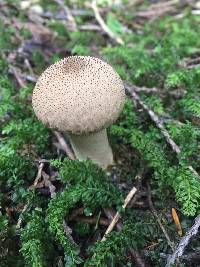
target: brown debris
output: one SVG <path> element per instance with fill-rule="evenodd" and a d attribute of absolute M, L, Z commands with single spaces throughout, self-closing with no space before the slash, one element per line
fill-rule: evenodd
<path fill-rule="evenodd" d="M 30 31 L 32 35 L 35 42 L 40 44 L 43 43 L 48 43 L 52 42 L 55 36 L 55 33 L 45 26 L 41 24 L 38 23 L 38 24 L 31 22 L 21 22 L 17 20 L 14 20 L 13 26 L 17 28 L 18 29 L 26 29 Z"/>

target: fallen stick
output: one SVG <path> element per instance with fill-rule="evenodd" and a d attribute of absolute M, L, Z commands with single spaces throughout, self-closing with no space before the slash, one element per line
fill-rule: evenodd
<path fill-rule="evenodd" d="M 33 187 L 36 187 L 42 175 L 42 173 L 44 166 L 44 162 L 42 162 L 39 164 L 38 171 L 38 172 L 33 184 Z"/>
<path fill-rule="evenodd" d="M 133 100 L 139 104 L 147 113 L 155 124 L 158 129 L 160 129 L 161 132 L 172 149 L 177 155 L 181 153 L 181 149 L 180 148 L 173 140 L 166 129 L 165 128 L 162 121 L 159 118 L 141 99 L 137 94 L 134 89 L 134 86 L 131 86 L 124 82 L 125 88 L 129 93 L 131 96 L 132 100 Z M 196 170 L 190 165 L 188 168 L 192 173 L 200 179 L 200 177 Z"/>
<path fill-rule="evenodd" d="M 125 83 L 125 87 L 127 91 L 131 94 L 132 99 L 138 103 L 148 114 L 152 120 L 161 131 L 167 142 L 172 148 L 174 152 L 175 152 L 178 154 L 181 152 L 179 147 L 178 146 L 173 140 L 170 136 L 168 132 L 165 128 L 157 115 L 144 103 L 136 93 L 134 89 L 134 86 L 130 86 L 126 84 Z"/>
<path fill-rule="evenodd" d="M 55 135 L 63 150 L 69 158 L 69 159 L 74 160 L 75 160 L 75 156 L 73 152 L 67 144 L 64 138 L 60 132 L 54 131 L 54 135 Z"/>
<path fill-rule="evenodd" d="M 168 258 L 167 263 L 165 266 L 165 267 L 169 267 L 174 264 L 175 264 L 176 260 L 180 258 L 183 254 L 183 253 L 191 238 L 195 235 L 196 235 L 200 226 L 200 215 L 198 215 L 195 219 L 195 221 L 193 225 L 186 234 L 185 236 L 180 239 L 180 241 L 175 250 Z"/>
<path fill-rule="evenodd" d="M 97 21 L 100 25 L 105 33 L 112 39 L 117 43 L 122 45 L 124 44 L 123 40 L 109 29 L 109 28 L 104 21 L 99 12 L 97 5 L 96 0 L 93 0 L 91 4 L 91 6 L 94 12 L 95 17 Z"/>
<path fill-rule="evenodd" d="M 114 217 L 106 231 L 101 241 L 105 241 L 107 237 L 107 236 L 113 229 L 117 223 L 120 218 L 120 214 L 121 213 L 117 212 Z M 122 207 L 125 209 L 128 204 L 129 203 L 136 192 L 138 190 L 134 187 L 133 187 L 126 197 L 124 203 Z"/>
<path fill-rule="evenodd" d="M 22 88 L 26 86 L 26 84 L 22 78 L 20 73 L 18 69 L 13 66 L 10 66 L 10 70 L 9 68 L 10 73 L 12 73 L 16 80 L 20 88 Z"/>

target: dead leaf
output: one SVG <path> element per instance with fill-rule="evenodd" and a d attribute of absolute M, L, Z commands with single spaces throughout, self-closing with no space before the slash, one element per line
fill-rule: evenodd
<path fill-rule="evenodd" d="M 177 213 L 175 209 L 176 208 L 172 208 L 172 216 L 175 224 L 178 230 L 179 237 L 180 236 L 184 235 L 183 234 L 182 227 Z"/>

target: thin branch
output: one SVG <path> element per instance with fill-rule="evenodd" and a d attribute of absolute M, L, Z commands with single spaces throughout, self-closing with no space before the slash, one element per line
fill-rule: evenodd
<path fill-rule="evenodd" d="M 45 186 L 49 188 L 51 198 L 54 198 L 56 195 L 56 191 L 55 193 L 56 188 L 52 183 L 50 179 L 50 176 L 43 171 L 42 172 L 42 178 L 43 176 Z"/>
<path fill-rule="evenodd" d="M 112 208 L 103 208 L 103 210 L 106 216 L 109 220 L 111 222 L 113 219 L 116 213 L 114 209 Z M 121 231 L 123 227 L 122 222 L 121 224 L 121 220 L 119 220 L 116 225 L 116 229 L 119 231 Z"/>
<path fill-rule="evenodd" d="M 101 241 L 105 241 L 107 237 L 107 236 L 113 229 L 117 223 L 120 218 L 120 214 L 121 213 L 117 212 L 110 224 L 105 233 Z M 126 197 L 124 203 L 122 207 L 125 209 L 128 204 L 131 200 L 132 198 L 135 194 L 137 190 L 135 187 L 133 187 Z"/>
<path fill-rule="evenodd" d="M 134 86 L 135 93 L 136 92 L 143 92 L 149 94 L 154 94 L 159 93 L 159 89 L 155 87 L 151 88 L 143 87 Z"/>
<path fill-rule="evenodd" d="M 36 83 L 38 79 L 38 77 L 29 75 L 24 73 L 22 73 L 21 76 L 24 80 L 34 83 Z"/>
<path fill-rule="evenodd" d="M 112 39 L 117 43 L 122 45 L 124 44 L 123 40 L 109 29 L 109 28 L 104 21 L 99 12 L 97 5 L 96 0 L 93 0 L 91 4 L 91 6 L 94 12 L 95 17 L 97 21 L 100 25 L 105 33 Z"/>
<path fill-rule="evenodd" d="M 12 73 L 15 78 L 17 82 L 21 89 L 22 88 L 26 86 L 26 84 L 23 80 L 21 76 L 21 74 L 18 69 L 13 66 L 11 66 L 9 67 L 10 73 Z"/>
<path fill-rule="evenodd" d="M 190 262 L 194 264 L 194 261 L 197 261 L 199 264 L 200 258 L 200 251 L 197 250 L 197 251 L 182 255 L 180 258 L 179 256 L 179 260 L 184 261 Z M 163 253 L 159 253 L 159 255 L 161 258 L 166 259 L 171 256 L 171 254 L 167 254 L 162 252 Z M 149 254 L 151 254 L 149 250 L 143 250 L 142 252 L 144 256 L 150 257 L 151 255 Z"/>
<path fill-rule="evenodd" d="M 78 208 L 72 211 L 71 215 L 69 217 L 70 222 L 71 221 L 75 219 L 77 216 L 82 215 L 83 215 L 84 211 L 84 207 L 80 207 L 82 208 Z"/>
<path fill-rule="evenodd" d="M 125 87 L 127 91 L 131 94 L 132 99 L 138 103 L 148 114 L 152 120 L 161 131 L 163 135 L 166 139 L 166 140 L 171 147 L 172 147 L 173 151 L 177 153 L 178 154 L 181 152 L 179 147 L 178 146 L 171 138 L 168 132 L 164 127 L 162 122 L 160 120 L 158 116 L 145 104 L 135 92 L 135 88 L 134 86 L 130 86 L 125 83 Z"/>
<path fill-rule="evenodd" d="M 155 124 L 158 129 L 160 129 L 161 132 L 172 149 L 177 155 L 181 153 L 181 149 L 180 148 L 173 140 L 166 129 L 165 128 L 162 121 L 160 119 L 141 99 L 135 91 L 135 86 L 131 86 L 124 82 L 125 88 L 129 93 L 131 96 L 132 100 L 139 104 L 143 109 L 143 110 L 147 112 L 151 119 Z M 200 179 L 200 177 L 196 170 L 191 166 L 188 166 L 188 169 L 196 176 Z"/>
<path fill-rule="evenodd" d="M 95 31 L 102 32 L 102 28 L 98 25 L 94 24 L 84 24 L 80 26 L 79 29 L 85 31 Z"/>
<path fill-rule="evenodd" d="M 137 17 L 147 18 L 151 20 L 157 19 L 156 18 L 164 15 L 165 14 L 170 12 L 171 13 L 176 11 L 176 6 L 174 5 L 178 4 L 179 0 L 172 0 L 170 1 L 162 1 L 151 5 L 145 10 L 138 11 L 136 14 Z"/>
<path fill-rule="evenodd" d="M 75 160 L 75 156 L 71 149 L 70 148 L 67 144 L 64 138 L 60 132 L 54 131 L 55 136 L 56 136 L 59 143 L 63 150 L 69 158 L 69 159 L 74 160 Z"/>
<path fill-rule="evenodd" d="M 30 63 L 28 59 L 26 58 L 25 57 L 24 63 L 26 66 L 31 76 L 34 77 L 34 73 Z"/>
<path fill-rule="evenodd" d="M 141 257 L 139 252 L 138 251 L 131 248 L 129 249 L 130 253 L 134 259 L 137 267 L 145 267 L 148 265 L 143 261 L 142 257 Z"/>
<path fill-rule="evenodd" d="M 167 241 L 169 246 L 170 246 L 173 251 L 174 249 L 174 245 L 172 241 L 171 241 L 169 236 L 164 227 L 157 213 L 157 212 L 154 207 L 151 196 L 151 189 L 149 183 L 148 186 L 148 201 L 150 209 L 153 215 L 157 221 L 157 222 L 161 229 Z"/>
<path fill-rule="evenodd" d="M 44 163 L 42 161 L 39 165 L 38 170 L 38 172 L 33 184 L 33 187 L 36 187 L 41 177 L 43 168 L 44 167 Z"/>
<path fill-rule="evenodd" d="M 195 221 L 193 225 L 189 230 L 184 237 L 181 238 L 179 243 L 176 248 L 173 254 L 168 257 L 167 263 L 165 267 L 169 267 L 173 264 L 175 264 L 176 260 L 183 255 L 183 253 L 186 247 L 189 243 L 191 238 L 196 235 L 200 226 L 200 215 L 198 215 L 195 219 Z"/>

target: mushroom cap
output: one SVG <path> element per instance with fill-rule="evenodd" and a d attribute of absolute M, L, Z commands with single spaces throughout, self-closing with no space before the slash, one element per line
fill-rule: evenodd
<path fill-rule="evenodd" d="M 67 57 L 57 62 L 46 69 L 39 78 L 34 89 L 32 100 L 33 108 L 39 120 L 41 120 L 44 124 L 53 129 L 70 132 L 74 134 L 86 134 L 91 132 L 95 132 L 107 127 L 115 121 L 118 117 L 123 108 L 125 99 L 125 90 L 121 79 L 114 69 L 108 64 L 98 58 L 87 56 L 70 56 L 72 57 Z"/>

